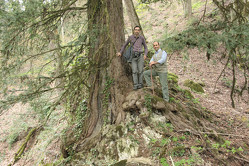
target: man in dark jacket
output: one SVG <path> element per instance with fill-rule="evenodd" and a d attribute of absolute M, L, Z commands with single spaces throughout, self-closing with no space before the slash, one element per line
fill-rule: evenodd
<path fill-rule="evenodd" d="M 129 36 L 125 43 L 122 47 L 120 51 L 120 52 L 117 53 L 118 56 L 121 56 L 123 53 L 126 47 L 129 43 L 132 45 L 133 45 L 133 52 L 132 59 L 131 64 L 132 62 L 132 68 L 133 84 L 134 84 L 133 88 L 134 90 L 139 89 L 143 87 L 143 73 L 144 61 L 146 58 L 148 53 L 148 49 L 144 37 L 140 35 L 141 28 L 139 26 L 135 26 L 133 35 Z M 143 44 L 144 50 L 144 56 L 142 56 L 143 51 L 142 46 Z"/>

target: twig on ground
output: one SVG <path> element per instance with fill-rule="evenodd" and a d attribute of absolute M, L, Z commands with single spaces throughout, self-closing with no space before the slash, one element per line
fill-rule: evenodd
<path fill-rule="evenodd" d="M 174 162 L 171 156 L 170 157 L 171 161 L 173 166 L 175 166 L 174 163 Z"/>

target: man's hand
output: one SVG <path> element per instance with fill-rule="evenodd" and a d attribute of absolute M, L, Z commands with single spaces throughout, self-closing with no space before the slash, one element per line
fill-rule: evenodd
<path fill-rule="evenodd" d="M 121 55 L 121 53 L 119 52 L 115 54 L 120 57 Z"/>
<path fill-rule="evenodd" d="M 146 60 L 147 56 L 145 54 L 144 56 L 144 60 Z"/>
<path fill-rule="evenodd" d="M 159 64 L 157 63 L 159 62 L 153 61 L 149 63 L 150 68 L 151 67 L 155 64 Z"/>

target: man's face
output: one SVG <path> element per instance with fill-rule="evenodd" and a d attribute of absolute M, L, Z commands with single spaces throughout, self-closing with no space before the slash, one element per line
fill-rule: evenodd
<path fill-rule="evenodd" d="M 134 35 L 138 36 L 140 32 L 140 28 L 138 27 L 137 26 L 134 30 Z"/>
<path fill-rule="evenodd" d="M 153 49 L 154 47 L 155 51 L 158 51 L 160 47 L 158 43 L 159 42 L 154 42 L 153 45 Z"/>

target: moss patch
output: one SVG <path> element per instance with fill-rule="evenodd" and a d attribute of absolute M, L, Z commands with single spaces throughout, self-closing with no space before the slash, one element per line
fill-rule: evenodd
<path fill-rule="evenodd" d="M 14 159 L 14 163 L 16 163 L 21 157 L 21 156 L 23 153 L 26 147 L 28 142 L 34 133 L 36 132 L 37 128 L 32 128 L 29 132 L 24 142 L 21 146 L 18 151 L 15 155 Z"/>
<path fill-rule="evenodd" d="M 189 99 L 193 99 L 194 97 L 189 90 L 183 90 L 184 95 Z"/>
<path fill-rule="evenodd" d="M 169 83 L 178 84 L 178 76 L 172 73 L 168 73 L 167 78 Z"/>
<path fill-rule="evenodd" d="M 124 134 L 122 130 L 122 126 L 121 125 L 117 125 L 119 126 L 116 126 L 116 132 L 118 132 L 120 137 L 122 137 Z"/>
<path fill-rule="evenodd" d="M 184 82 L 184 86 L 189 87 L 192 91 L 201 92 L 199 93 L 204 93 L 204 91 L 202 87 L 203 86 L 198 83 L 195 83 L 194 81 L 187 79 L 189 80 L 185 80 Z"/>
<path fill-rule="evenodd" d="M 110 166 L 126 166 L 127 160 L 123 160 L 119 161 L 119 162 L 112 165 Z"/>
<path fill-rule="evenodd" d="M 175 156 L 184 156 L 185 151 L 185 147 L 183 146 L 176 146 L 178 147 L 174 147 L 171 151 L 171 154 Z"/>

